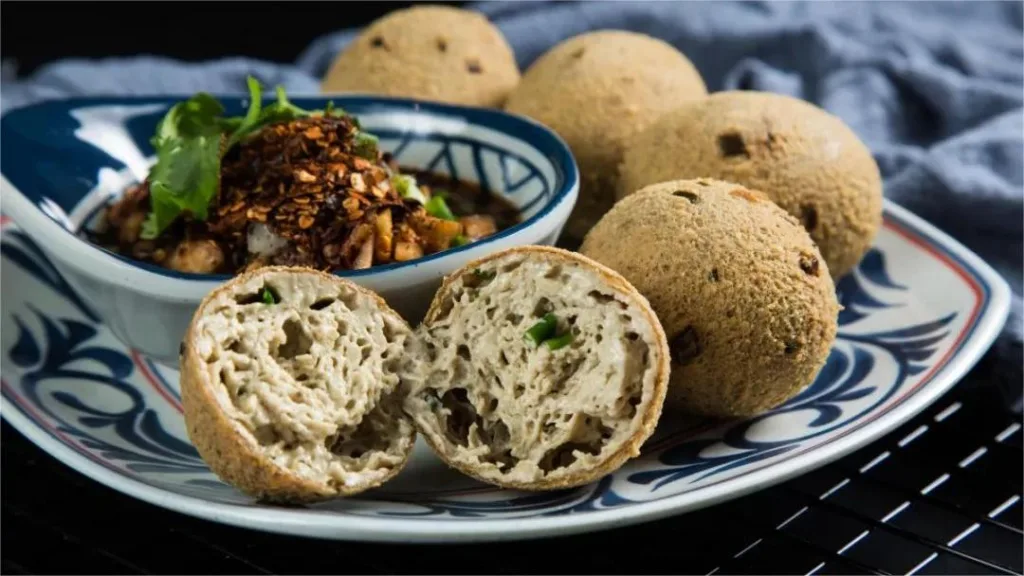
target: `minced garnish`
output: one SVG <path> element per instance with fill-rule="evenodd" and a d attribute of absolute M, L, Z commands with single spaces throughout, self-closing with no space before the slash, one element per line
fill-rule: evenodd
<path fill-rule="evenodd" d="M 546 313 L 542 319 L 526 331 L 526 337 L 531 340 L 537 345 L 541 344 L 553 334 L 557 325 L 557 318 L 551 313 Z"/>
<path fill-rule="evenodd" d="M 261 292 L 261 296 L 262 300 L 265 304 L 271 305 L 277 303 L 276 299 L 273 293 L 267 288 L 263 288 Z"/>
<path fill-rule="evenodd" d="M 421 204 L 427 204 L 427 198 L 419 188 L 415 179 L 413 176 L 397 174 L 392 176 L 391 181 L 399 195 L 404 199 L 413 200 Z"/>
<path fill-rule="evenodd" d="M 378 145 L 379 141 L 377 137 L 367 132 L 357 132 L 354 137 L 355 141 L 355 153 L 364 158 L 370 160 L 377 160 L 379 154 Z"/>
<path fill-rule="evenodd" d="M 569 344 L 573 339 L 573 335 L 570 331 L 560 335 L 556 335 L 557 323 L 557 317 L 552 313 L 546 313 L 539 322 L 526 331 L 526 337 L 532 341 L 536 346 L 545 345 L 551 350 L 557 350 Z"/>
<path fill-rule="evenodd" d="M 433 195 L 425 205 L 427 213 L 434 217 L 446 220 L 455 221 L 456 219 L 443 197 L 438 195 Z"/>
<path fill-rule="evenodd" d="M 544 341 L 544 345 L 548 347 L 551 350 L 557 350 L 569 344 L 573 339 L 573 335 L 570 331 L 560 336 L 550 338 Z"/>

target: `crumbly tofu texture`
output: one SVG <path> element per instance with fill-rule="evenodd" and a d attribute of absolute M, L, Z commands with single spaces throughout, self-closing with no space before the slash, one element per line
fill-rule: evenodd
<path fill-rule="evenodd" d="M 274 463 L 298 476 L 334 490 L 362 485 L 388 475 L 391 469 L 401 466 L 412 442 L 411 424 L 401 416 L 400 402 L 393 396 L 400 381 L 395 369 L 410 329 L 392 313 L 385 313 L 371 296 L 343 286 L 327 283 L 311 274 L 283 273 L 256 277 L 210 303 L 197 325 L 195 345 L 219 406 L 257 450 Z M 264 289 L 272 294 L 276 303 L 264 302 Z"/>
<path fill-rule="evenodd" d="M 452 280 L 439 305 L 409 341 L 407 356 L 413 364 L 403 372 L 406 413 L 416 421 L 417 427 L 449 462 L 501 483 L 523 485 L 554 482 L 602 465 L 643 427 L 643 416 L 654 399 L 658 374 L 656 333 L 640 308 L 628 297 L 608 284 L 598 272 L 569 261 L 530 258 L 522 253 L 486 261 Z M 573 333 L 571 344 L 555 350 L 530 342 L 524 334 L 549 311 L 558 317 L 556 334 Z"/>

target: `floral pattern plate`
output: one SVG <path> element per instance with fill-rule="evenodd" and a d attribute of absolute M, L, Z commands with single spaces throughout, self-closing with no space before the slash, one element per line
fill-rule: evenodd
<path fill-rule="evenodd" d="M 885 223 L 875 247 L 838 287 L 842 305 L 839 337 L 818 380 L 786 404 L 756 418 L 726 423 L 664 421 L 639 458 L 591 485 L 563 491 L 530 493 L 492 489 L 449 470 L 420 443 L 409 466 L 389 484 L 357 497 L 301 508 L 274 507 L 253 501 L 216 479 L 187 441 L 176 373 L 123 346 L 71 289 L 39 249 L 14 223 L 4 219 L 0 236 L 3 309 L 0 313 L 3 417 L 43 449 L 79 472 L 137 499 L 205 519 L 254 529 L 324 538 L 399 541 L 478 541 L 573 533 L 645 521 L 702 507 L 772 485 L 838 458 L 898 426 L 947 391 L 986 351 L 1007 318 L 1009 287 L 988 265 L 944 234 L 898 206 L 887 204 Z"/>

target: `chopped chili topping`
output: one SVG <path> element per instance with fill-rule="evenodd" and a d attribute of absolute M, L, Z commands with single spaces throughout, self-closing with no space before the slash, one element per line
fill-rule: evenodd
<path fill-rule="evenodd" d="M 366 268 L 395 261 L 406 261 L 479 240 L 515 222 L 507 216 L 515 209 L 497 204 L 493 195 L 479 193 L 475 199 L 431 193 L 434 185 L 417 181 L 417 176 L 400 173 L 388 154 L 382 154 L 377 137 L 361 129 L 357 119 L 328 105 L 324 111 L 307 112 L 290 103 L 279 89 L 276 107 L 252 105 L 245 118 L 223 118 L 213 104 L 207 117 L 224 131 L 223 139 L 232 145 L 218 156 L 209 156 L 216 168 L 214 194 L 204 193 L 210 198 L 188 197 L 191 202 L 209 202 L 200 210 L 162 211 L 158 226 L 146 229 L 146 223 L 167 199 L 186 198 L 189 189 L 162 191 L 155 205 L 150 179 L 130 190 L 105 213 L 109 229 L 96 237 L 98 242 L 114 250 L 150 262 L 195 273 L 236 273 L 265 265 L 301 265 L 329 271 Z M 176 168 L 168 163 L 165 172 L 150 177 L 168 178 L 166 171 Z M 185 140 L 170 142 L 176 146 L 192 146 Z M 460 182 L 453 182 L 459 190 L 467 188 Z M 457 211 L 448 203 L 457 199 Z M 258 86 L 252 85 L 254 96 L 258 96 Z M 159 129 L 168 131 L 166 119 Z M 472 213 L 482 206 L 484 213 Z"/>

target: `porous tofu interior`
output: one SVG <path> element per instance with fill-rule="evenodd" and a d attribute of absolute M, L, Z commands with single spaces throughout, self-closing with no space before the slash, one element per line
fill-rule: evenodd
<path fill-rule="evenodd" d="M 395 369 L 410 329 L 391 313 L 382 312 L 373 298 L 351 289 L 328 283 L 312 275 L 290 273 L 259 276 L 211 303 L 199 323 L 197 347 L 224 413 L 242 427 L 270 460 L 302 477 L 331 487 L 354 486 L 374 480 L 401 464 L 410 444 L 411 423 L 401 417 L 400 402 L 393 396 L 399 381 Z M 268 290 L 276 302 L 265 303 L 264 290 Z"/>
<path fill-rule="evenodd" d="M 408 389 L 404 409 L 452 460 L 468 465 L 487 478 L 524 482 L 550 480 L 601 464 L 635 434 L 653 397 L 657 371 L 655 333 L 636 303 L 609 285 L 599 274 L 571 262 L 529 258 L 514 253 L 461 275 L 450 285 L 437 317 L 425 323 L 409 341 L 407 356 L 414 363 L 403 372 L 403 385 Z M 557 317 L 556 334 L 573 333 L 571 344 L 553 350 L 530 342 L 524 334 L 549 312 Z"/>

